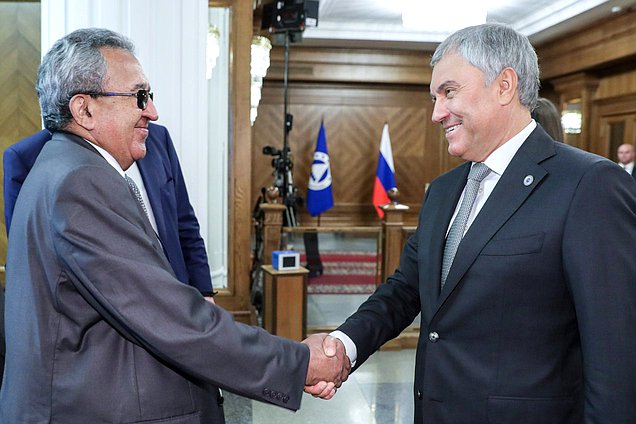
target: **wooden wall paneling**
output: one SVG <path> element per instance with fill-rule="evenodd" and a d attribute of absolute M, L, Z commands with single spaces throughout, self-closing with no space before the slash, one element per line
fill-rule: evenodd
<path fill-rule="evenodd" d="M 385 122 L 389 123 L 398 186 L 401 192 L 400 202 L 412 206 L 406 221 L 411 222 L 415 220 L 424 195 L 424 186 L 442 171 L 439 156 L 440 149 L 447 150 L 440 129 L 430 121 L 432 103 L 426 87 L 417 86 L 349 85 L 291 84 L 289 110 L 294 116 L 294 124 L 289 141 L 294 160 L 294 181 L 305 198 L 308 179 L 320 121 L 324 119 L 333 180 L 334 208 L 321 215 L 321 223 L 332 225 L 379 225 L 379 220 L 371 204 L 372 192 L 379 151 L 382 128 Z M 268 144 L 281 149 L 283 136 L 282 124 L 283 104 L 282 86 L 278 83 L 266 83 L 264 88 L 258 117 L 253 128 L 253 157 L 252 202 L 256 201 L 260 188 L 273 183 L 271 158 L 262 155 L 262 148 Z M 310 218 L 303 207 L 301 221 L 305 225 L 315 225 L 317 220 Z"/>
<path fill-rule="evenodd" d="M 599 85 L 595 95 L 595 100 L 614 98 L 620 97 L 636 93 L 636 70 L 628 70 L 628 71 L 604 77 L 599 80 Z M 636 58 L 631 64 L 632 69 L 636 69 Z"/>
<path fill-rule="evenodd" d="M 615 158 L 616 152 L 611 150 L 609 141 L 608 124 L 618 119 L 622 116 L 636 116 L 636 93 L 631 93 L 619 97 L 600 99 L 594 101 L 591 114 L 592 115 L 591 132 L 593 136 L 590 143 L 590 151 L 597 154 L 610 158 Z M 625 141 L 630 143 L 630 140 Z"/>
<path fill-rule="evenodd" d="M 626 12 L 609 18 L 577 32 L 573 33 L 537 47 L 537 51 L 540 61 L 542 79 L 549 79 L 593 68 L 598 69 L 613 63 L 632 59 L 636 54 L 636 10 L 629 10 Z"/>
<path fill-rule="evenodd" d="M 40 58 L 40 3 L 12 2 L 0 2 L 0 146 L 3 152 L 8 147 L 17 141 L 41 129 L 40 109 L 35 90 L 35 85 Z M 0 225 L 0 260 L 2 264 L 6 263 L 7 243 L 4 219 L 4 203 L 2 202 Z"/>
<path fill-rule="evenodd" d="M 581 132 L 574 137 L 566 133 L 566 139 L 568 143 L 585 150 L 591 150 L 592 138 L 592 121 L 597 118 L 592 116 L 592 106 L 599 83 L 599 78 L 592 74 L 583 72 L 564 77 L 551 80 L 551 84 L 559 95 L 561 110 L 566 109 L 568 103 L 573 102 L 580 103 L 582 118 Z"/>
<path fill-rule="evenodd" d="M 414 84 L 419 85 L 430 84 L 431 74 L 430 62 L 431 52 L 426 52 L 403 50 L 390 50 L 310 47 L 292 44 L 289 51 L 290 62 L 289 71 L 289 78 L 293 81 L 310 81 L 333 82 Z M 270 81 L 283 79 L 284 65 L 284 48 L 275 45 L 271 52 L 271 65 L 267 75 Z"/>

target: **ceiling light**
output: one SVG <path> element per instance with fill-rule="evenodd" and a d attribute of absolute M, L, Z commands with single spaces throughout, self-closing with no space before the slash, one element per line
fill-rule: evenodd
<path fill-rule="evenodd" d="M 404 27 L 415 30 L 425 32 L 436 32 L 449 33 L 465 27 L 482 24 L 486 22 L 487 12 L 487 6 L 481 2 L 473 0 L 450 0 L 444 1 L 426 2 L 419 0 L 402 0 L 402 23 Z M 449 16 L 449 10 L 454 11 Z"/>

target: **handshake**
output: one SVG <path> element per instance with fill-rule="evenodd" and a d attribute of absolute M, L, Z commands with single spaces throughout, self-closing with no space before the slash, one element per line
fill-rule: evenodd
<path fill-rule="evenodd" d="M 310 350 L 310 359 L 304 391 L 314 396 L 327 400 L 332 398 L 343 382 L 347 380 L 351 367 L 349 358 L 346 354 L 344 345 L 341 341 L 325 333 L 311 335 L 302 342 L 308 346 Z"/>

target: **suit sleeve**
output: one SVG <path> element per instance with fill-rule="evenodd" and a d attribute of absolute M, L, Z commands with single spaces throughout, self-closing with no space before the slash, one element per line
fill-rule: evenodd
<path fill-rule="evenodd" d="M 601 162 L 591 167 L 582 178 L 576 191 L 564 229 L 563 244 L 563 261 L 565 276 L 573 297 L 581 341 L 585 390 L 585 422 L 623 423 L 636 421 L 636 362 L 634 358 L 636 343 L 633 336 L 636 332 L 636 256 L 633 249 L 636 244 L 636 183 L 621 169 L 607 162 Z"/>
<path fill-rule="evenodd" d="M 356 370 L 372 354 L 386 342 L 398 336 L 405 328 L 411 324 L 420 311 L 418 266 L 417 262 L 419 229 L 415 234 L 409 238 L 402 252 L 399 267 L 387 280 L 376 289 L 375 293 L 366 300 L 353 315 L 348 318 L 338 329 L 346 334 L 355 343 L 357 351 Z"/>
<path fill-rule="evenodd" d="M 179 240 L 189 277 L 191 285 L 195 287 L 202 293 L 206 295 L 212 294 L 213 290 L 207 254 L 204 242 L 200 234 L 200 227 L 188 195 L 179 161 L 172 141 L 168 131 L 164 129 L 165 133 L 165 145 L 174 179 L 177 210 Z"/>
<path fill-rule="evenodd" d="M 3 154 L 3 178 L 4 200 L 4 211 L 6 231 L 8 236 L 13 213 L 18 194 L 29 170 L 22 162 L 18 154 L 13 148 L 9 147 Z"/>
<path fill-rule="evenodd" d="M 156 240 L 146 233 L 142 216 L 123 179 L 100 167 L 85 166 L 68 175 L 60 185 L 52 202 L 52 237 L 57 254 L 76 289 L 106 322 L 131 342 L 139 345 L 175 369 L 195 380 L 205 381 L 248 397 L 291 409 L 299 409 L 308 366 L 309 352 L 305 345 L 268 334 L 264 330 L 235 322 L 228 312 L 204 300 L 196 289 L 181 283 L 170 272 L 169 264 Z M 287 394 L 287 398 L 271 398 L 265 388 Z M 71 317 L 74 311 L 67 311 Z"/>

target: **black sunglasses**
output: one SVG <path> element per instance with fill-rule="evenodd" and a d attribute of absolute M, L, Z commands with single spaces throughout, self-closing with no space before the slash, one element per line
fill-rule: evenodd
<path fill-rule="evenodd" d="M 114 96 L 118 96 L 137 97 L 137 107 L 142 110 L 145 110 L 149 99 L 154 99 L 154 93 L 148 90 L 141 89 L 134 93 L 108 92 L 95 92 L 83 93 L 95 97 L 101 96 L 110 97 Z"/>

